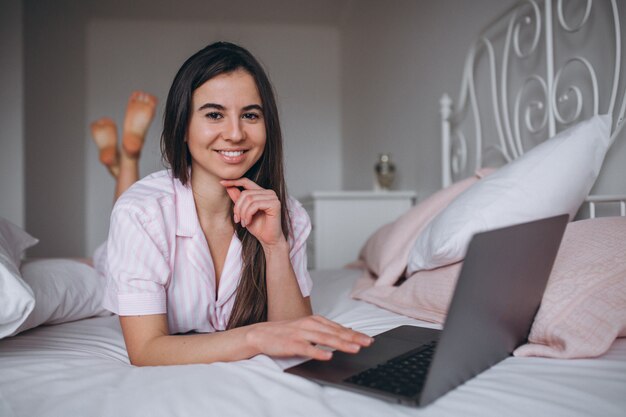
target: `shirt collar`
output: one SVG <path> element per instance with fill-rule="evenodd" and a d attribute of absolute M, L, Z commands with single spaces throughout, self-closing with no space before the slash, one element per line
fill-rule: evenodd
<path fill-rule="evenodd" d="M 190 181 L 185 185 L 182 184 L 179 179 L 173 178 L 176 205 L 176 215 L 177 227 L 176 232 L 177 236 L 190 237 L 194 236 L 197 228 L 197 218 L 194 199 Z"/>

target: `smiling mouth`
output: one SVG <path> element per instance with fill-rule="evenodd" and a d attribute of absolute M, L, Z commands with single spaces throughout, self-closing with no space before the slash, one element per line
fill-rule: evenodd
<path fill-rule="evenodd" d="M 248 152 L 246 150 L 230 151 L 218 150 L 217 152 L 221 154 L 222 155 L 229 157 L 237 157 L 242 155 L 246 152 Z"/>
<path fill-rule="evenodd" d="M 218 154 L 223 162 L 230 165 L 235 164 L 239 164 L 245 161 L 247 157 L 245 154 L 249 151 L 246 149 L 241 149 L 237 150 L 215 150 Z"/>

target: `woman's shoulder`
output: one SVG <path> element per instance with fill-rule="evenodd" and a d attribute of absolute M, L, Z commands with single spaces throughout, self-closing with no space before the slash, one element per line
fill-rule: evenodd
<path fill-rule="evenodd" d="M 289 215 L 291 225 L 292 233 L 295 235 L 306 234 L 310 233 L 311 226 L 311 222 L 309 216 L 307 212 L 301 203 L 296 199 L 288 195 L 287 199 L 286 204 Z"/>
<path fill-rule="evenodd" d="M 170 170 L 163 170 L 151 174 L 134 183 L 131 187 L 122 194 L 117 201 L 114 209 L 119 210 L 123 209 L 142 212 L 158 210 L 175 204 L 175 181 L 179 180 L 173 178 Z"/>
<path fill-rule="evenodd" d="M 290 216 L 304 217 L 308 218 L 308 215 L 306 211 L 300 201 L 295 198 L 291 196 L 287 196 L 286 206 Z"/>

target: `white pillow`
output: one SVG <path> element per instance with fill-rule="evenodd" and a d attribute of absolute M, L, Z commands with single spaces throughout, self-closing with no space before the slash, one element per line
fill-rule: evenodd
<path fill-rule="evenodd" d="M 16 225 L 4 218 L 0 216 L 0 253 L 6 256 L 9 261 L 18 268 L 20 266 L 24 251 L 38 243 L 38 239 L 35 238 Z"/>
<path fill-rule="evenodd" d="M 38 260 L 25 261 L 21 268 L 21 273 L 24 280 L 33 290 L 35 301 L 35 307 L 30 315 L 15 332 L 16 333 L 36 327 L 42 324 L 58 324 L 90 317 L 110 314 L 112 313 L 102 307 L 102 298 L 104 293 L 105 281 L 94 268 L 82 262 L 69 259 L 42 259 Z"/>
<path fill-rule="evenodd" d="M 20 278 L 19 267 L 24 250 L 36 244 L 38 240 L 34 238 L 17 226 L 0 216 L 0 338 L 10 335 L 21 325 L 33 309 L 35 302 L 32 291 L 26 283 Z"/>
<path fill-rule="evenodd" d="M 566 213 L 573 217 L 589 192 L 599 173 L 605 154 L 611 143 L 610 137 L 611 115 L 593 117 L 577 124 L 532 149 L 521 157 L 488 176 L 460 195 L 428 225 L 416 240 L 409 256 L 407 272 L 411 274 L 416 271 L 432 269 L 463 260 L 470 239 L 476 233 L 551 216 Z"/>

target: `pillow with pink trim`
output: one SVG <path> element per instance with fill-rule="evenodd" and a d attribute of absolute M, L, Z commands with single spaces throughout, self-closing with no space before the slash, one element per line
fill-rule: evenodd
<path fill-rule="evenodd" d="M 458 196 L 482 178 L 495 170 L 491 168 L 484 168 L 477 171 L 475 175 L 455 183 L 435 193 L 411 209 L 394 221 L 379 228 L 367 241 L 360 252 L 359 258 L 376 279 L 375 286 L 392 286 L 404 273 L 412 243 L 431 220 Z"/>

